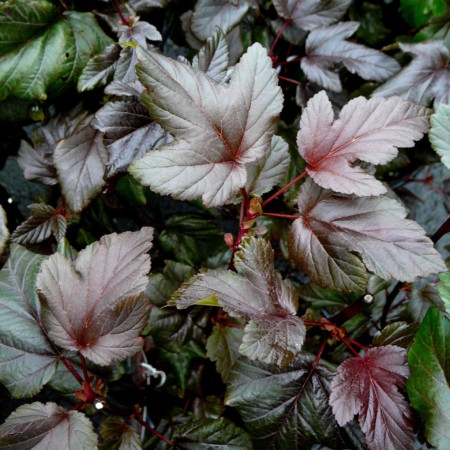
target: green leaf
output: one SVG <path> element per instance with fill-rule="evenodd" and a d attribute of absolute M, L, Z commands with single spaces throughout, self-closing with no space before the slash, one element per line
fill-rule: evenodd
<path fill-rule="evenodd" d="M 361 295 L 362 291 L 359 293 L 344 293 L 330 289 L 323 288 L 313 283 L 309 283 L 301 286 L 299 290 L 299 297 L 311 304 L 311 308 L 315 310 L 319 310 L 323 308 L 329 308 L 333 307 L 341 309 L 345 306 L 357 300 Z"/>
<path fill-rule="evenodd" d="M 206 345 L 207 354 L 208 358 L 215 362 L 217 371 L 221 376 L 224 383 L 228 380 L 232 367 L 239 357 L 239 347 L 241 344 L 244 333 L 242 329 L 232 327 L 220 326 L 216 324 L 211 334 L 208 338 Z"/>
<path fill-rule="evenodd" d="M 405 322 L 396 322 L 387 326 L 381 331 L 380 331 L 374 336 L 373 343 L 374 346 L 381 346 L 392 345 L 404 348 L 408 348 L 410 346 L 419 327 L 419 325 L 415 323 L 409 324 Z"/>
<path fill-rule="evenodd" d="M 195 420 L 185 425 L 177 427 L 172 437 L 176 445 L 178 445 L 182 448 L 188 450 L 209 450 L 215 448 L 219 448 L 223 450 L 250 450 L 253 448 L 251 440 L 247 433 L 228 419 L 221 418 L 216 420 L 212 419 L 207 419 Z"/>
<path fill-rule="evenodd" d="M 29 397 L 35 395 L 52 377 L 56 368 L 56 353 L 42 325 L 41 314 L 41 307 L 36 292 L 36 277 L 44 257 L 32 253 L 20 246 L 13 244 L 9 258 L 0 273 L 0 315 L 2 322 L 0 329 L 0 380 L 15 397 Z"/>
<path fill-rule="evenodd" d="M 118 417 L 109 417 L 103 421 L 100 426 L 100 435 L 104 442 L 99 446 L 99 450 L 137 450 L 142 449 L 142 443 L 138 434 L 134 428 L 132 427 L 122 419 Z"/>
<path fill-rule="evenodd" d="M 5 248 L 6 243 L 9 237 L 9 231 L 7 227 L 7 217 L 5 212 L 2 206 L 0 204 L 0 255 L 2 254 Z"/>
<path fill-rule="evenodd" d="M 36 402 L 21 406 L 6 419 L 5 423 L 0 426 L 0 447 L 15 450 L 33 449 L 38 450 L 50 449 L 79 450 L 97 450 L 97 436 L 90 421 L 83 413 L 76 411 L 67 411 L 54 403 L 48 403 L 44 404 Z"/>
<path fill-rule="evenodd" d="M 206 306 L 219 307 L 220 305 L 217 297 L 215 294 L 208 297 L 202 299 L 195 302 L 195 305 L 202 306 Z"/>
<path fill-rule="evenodd" d="M 0 100 L 10 96 L 26 100 L 42 100 L 60 95 L 76 83 L 79 75 L 91 56 L 102 51 L 105 46 L 111 43 L 111 39 L 101 30 L 92 14 L 65 10 L 60 16 L 60 6 L 47 0 L 14 0 L 0 3 Z"/>
<path fill-rule="evenodd" d="M 351 7 L 350 12 L 350 20 L 359 22 L 360 26 L 357 31 L 356 36 L 369 46 L 376 46 L 377 43 L 384 40 L 389 33 L 389 30 L 384 26 L 383 21 L 382 9 L 380 5 L 367 2 L 363 2 L 362 5 Z"/>
<path fill-rule="evenodd" d="M 442 450 L 450 448 L 449 408 L 450 400 L 450 353 L 447 348 L 450 340 L 450 320 L 438 310 L 430 307 L 417 333 L 415 340 L 408 353 L 408 362 L 411 374 L 407 382 L 407 391 L 412 407 L 418 411 L 425 423 L 425 436 L 431 444 Z"/>
<path fill-rule="evenodd" d="M 269 366 L 243 359 L 238 360 L 231 373 L 226 394 L 226 404 L 237 408 L 248 430 L 260 448 L 273 449 L 310 448 L 315 444 L 321 444 L 327 447 L 338 448 L 346 448 L 340 429 L 334 418 L 328 400 L 333 373 L 321 366 L 315 367 L 306 356 L 297 357 L 286 369 L 280 369 L 273 365 Z"/>
<path fill-rule="evenodd" d="M 414 36 L 413 42 L 419 42 L 427 40 L 442 40 L 448 49 L 450 49 L 450 9 L 448 9 L 446 13 L 438 17 L 433 18 L 431 21 Z"/>
<path fill-rule="evenodd" d="M 402 14 L 407 23 L 412 26 L 417 28 L 426 24 L 429 20 L 442 14 L 446 11 L 448 4 L 446 0 L 400 0 Z"/>
<path fill-rule="evenodd" d="M 448 168 L 450 169 L 450 105 L 445 104 L 441 104 L 436 111 L 430 118 L 431 126 L 429 134 L 429 139 L 433 148 L 441 158 L 442 163 Z"/>
<path fill-rule="evenodd" d="M 143 206 L 147 204 L 147 199 L 145 193 L 146 188 L 141 185 L 129 174 L 125 174 L 125 176 L 122 176 L 118 181 L 115 186 L 115 190 L 118 195 L 122 198 L 131 206 Z"/>
<path fill-rule="evenodd" d="M 445 305 L 445 310 L 449 315 L 450 313 L 450 271 L 440 274 L 439 277 L 442 283 L 438 283 L 437 287 L 439 292 L 439 294 Z"/>

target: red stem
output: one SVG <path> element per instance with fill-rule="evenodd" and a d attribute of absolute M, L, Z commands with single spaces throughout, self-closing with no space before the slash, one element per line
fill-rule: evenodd
<path fill-rule="evenodd" d="M 85 360 L 84 356 L 81 354 L 80 353 L 80 358 L 81 360 L 83 373 L 85 381 L 88 382 L 90 381 L 90 377 L 89 377 Z"/>
<path fill-rule="evenodd" d="M 351 344 L 355 345 L 361 349 L 365 351 L 368 351 L 369 349 L 368 347 L 363 345 L 356 341 L 350 338 L 346 338 Z"/>
<path fill-rule="evenodd" d="M 298 81 L 291 78 L 286 77 L 279 75 L 278 74 L 278 78 L 285 81 L 298 85 L 299 85 L 303 84 Z"/>
<path fill-rule="evenodd" d="M 307 171 L 306 170 L 298 176 L 270 197 L 263 202 L 261 206 L 263 207 L 267 205 L 269 203 L 287 190 L 293 185 L 299 181 L 307 175 Z"/>
<path fill-rule="evenodd" d="M 249 231 L 243 227 L 243 223 L 245 218 L 245 216 L 248 211 L 248 194 L 245 188 L 241 188 L 241 192 L 243 199 L 241 203 L 240 217 L 239 224 L 239 229 L 238 234 L 236 240 L 233 245 L 232 253 L 231 258 L 228 269 L 231 270 L 235 270 L 234 263 L 234 256 L 238 248 L 243 236 Z"/>
<path fill-rule="evenodd" d="M 145 422 L 143 420 L 140 416 L 136 415 L 135 420 L 137 421 L 144 427 L 149 431 L 167 444 L 171 447 L 174 448 L 175 446 L 174 442 L 169 439 L 151 427 Z"/>
<path fill-rule="evenodd" d="M 272 57 L 277 43 L 279 40 L 282 34 L 286 28 L 292 21 L 293 20 L 288 18 L 283 25 L 277 35 L 271 47 L 269 55 Z"/>
<path fill-rule="evenodd" d="M 321 346 L 315 360 L 313 364 L 313 369 L 316 368 L 320 360 L 327 342 L 327 338 L 326 336 L 322 342 Z"/>
<path fill-rule="evenodd" d="M 80 384 L 81 385 L 83 384 L 83 380 L 68 359 L 64 357 L 61 357 L 60 359 L 66 367 L 71 373 L 74 377 Z"/>
<path fill-rule="evenodd" d="M 360 358 L 360 355 L 358 353 L 351 345 L 348 338 L 344 338 L 346 339 L 343 339 L 343 342 L 351 352 L 353 355 L 359 358 Z"/>
<path fill-rule="evenodd" d="M 284 66 L 293 63 L 298 62 L 302 60 L 302 57 L 299 57 L 288 61 L 284 61 L 282 62 L 276 63 L 275 67 L 280 66 Z"/>
<path fill-rule="evenodd" d="M 246 327 L 243 325 L 234 323 L 225 321 L 218 321 L 218 324 L 224 326 L 226 326 L 239 329 L 243 329 Z"/>
<path fill-rule="evenodd" d="M 124 25 L 129 26 L 130 24 L 130 20 L 125 17 L 124 16 L 121 10 L 120 5 L 118 0 L 113 0 L 115 1 L 115 5 L 121 20 Z"/>
<path fill-rule="evenodd" d="M 262 216 L 276 217 L 280 218 L 284 218 L 288 219 L 295 220 L 301 217 L 301 216 L 292 215 L 276 213 L 271 213 L 263 212 Z"/>

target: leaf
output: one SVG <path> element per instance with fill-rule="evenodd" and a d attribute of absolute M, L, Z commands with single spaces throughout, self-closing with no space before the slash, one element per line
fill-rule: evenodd
<path fill-rule="evenodd" d="M 378 98 L 367 99 L 360 97 L 352 100 L 342 109 L 338 119 L 334 120 L 332 106 L 323 90 L 310 99 L 301 117 L 300 130 L 297 136 L 297 143 L 300 154 L 309 165 L 306 170 L 316 183 L 325 188 L 339 192 L 361 196 L 385 194 L 386 188 L 363 168 L 350 165 L 358 160 L 374 164 L 385 164 L 395 158 L 398 153 L 397 147 L 413 147 L 415 141 L 419 140 L 429 128 L 428 121 L 430 110 L 404 101 L 399 98 L 382 99 Z"/>
<path fill-rule="evenodd" d="M 209 419 L 191 420 L 188 424 L 179 426 L 176 428 L 172 438 L 175 444 L 186 450 L 195 450 L 199 449 L 206 450 L 217 447 L 226 450 L 251 450 L 253 447 L 251 440 L 247 433 L 229 420 L 224 418 L 217 419 Z"/>
<path fill-rule="evenodd" d="M 427 40 L 442 40 L 447 48 L 450 48 L 450 9 L 446 9 L 448 10 L 443 14 L 438 17 L 434 17 L 431 21 L 416 34 L 413 39 L 413 42 L 419 42 Z"/>
<path fill-rule="evenodd" d="M 46 403 L 34 402 L 34 403 L 21 406 L 6 419 L 5 423 L 0 426 L 0 446 L 12 450 L 32 449 L 37 450 L 45 450 L 55 448 L 63 448 L 67 450 L 93 450 L 97 448 L 97 437 L 90 421 L 83 413 L 76 411 L 67 411 L 54 403 Z"/>
<path fill-rule="evenodd" d="M 415 222 L 405 219 L 407 213 L 397 201 L 384 197 L 359 198 L 342 196 L 322 189 L 308 179 L 302 186 L 298 201 L 301 217 L 295 220 L 289 232 L 289 246 L 291 255 L 299 266 L 306 272 L 313 282 L 323 287 L 346 291 L 365 290 L 366 278 L 364 266 L 375 275 L 387 280 L 393 277 L 401 281 L 413 281 L 418 277 L 423 277 L 445 270 L 445 264 L 422 228 Z"/>
<path fill-rule="evenodd" d="M 112 177 L 118 173 L 126 170 L 133 161 L 143 156 L 147 151 L 155 149 L 171 141 L 171 136 L 167 133 L 155 122 L 150 117 L 147 110 L 140 101 L 116 101 L 114 102 L 109 102 L 96 112 L 93 127 L 104 133 L 103 141 L 106 146 L 109 156 L 106 165 L 106 173 L 108 177 Z"/>
<path fill-rule="evenodd" d="M 16 0 L 12 2 L 3 2 L 0 6 L 0 20 L 2 31 L 0 35 L 0 100 L 10 96 L 27 100 L 43 100 L 60 95 L 76 83 L 79 75 L 91 56 L 102 51 L 105 46 L 111 43 L 111 39 L 104 33 L 95 20 L 93 14 L 67 11 L 60 14 L 60 6 L 47 0 Z"/>
<path fill-rule="evenodd" d="M 205 43 L 198 53 L 192 60 L 192 67 L 196 68 L 204 72 L 216 82 L 221 83 L 225 81 L 227 77 L 227 71 L 230 57 L 229 53 L 228 44 L 225 36 L 221 29 L 217 28 L 215 33 L 207 39 Z"/>
<path fill-rule="evenodd" d="M 248 0 L 240 0 L 238 5 L 223 2 L 222 0 L 199 0 L 196 5 L 192 15 L 190 26 L 191 30 L 195 37 L 201 41 L 205 40 L 214 34 L 216 27 L 220 27 L 226 35 L 229 31 L 233 28 L 241 21 L 247 12 L 249 5 Z"/>
<path fill-rule="evenodd" d="M 100 192 L 105 183 L 103 178 L 107 159 L 107 151 L 103 143 L 103 135 L 95 129 L 92 125 L 93 116 L 89 116 L 79 123 L 71 135 L 59 141 L 55 148 L 53 158 L 54 163 L 63 194 L 70 209 L 74 212 L 79 212 L 89 204 L 90 200 Z"/>
<path fill-rule="evenodd" d="M 336 375 L 331 384 L 331 393 L 329 401 L 337 421 L 341 427 L 349 422 L 355 414 L 359 413 L 359 422 L 362 430 L 365 434 L 367 444 L 370 450 L 383 450 L 391 448 L 413 449 L 414 443 L 414 434 L 412 426 L 412 412 L 403 396 L 399 393 L 398 389 L 404 389 L 409 372 L 406 360 L 406 350 L 389 344 L 388 346 L 369 349 L 363 357 L 355 357 L 345 360 L 339 367 Z"/>
<path fill-rule="evenodd" d="M 300 28 L 304 30 L 312 30 L 318 27 L 330 25 L 340 19 L 346 12 L 351 2 L 351 0 L 274 0 L 273 3 L 278 14 L 285 19 L 290 19 Z"/>
<path fill-rule="evenodd" d="M 400 0 L 401 9 L 402 15 L 408 24 L 417 28 L 426 24 L 429 20 L 442 14 L 446 11 L 448 4 L 445 0 Z"/>
<path fill-rule="evenodd" d="M 439 277 L 442 283 L 438 283 L 437 286 L 439 294 L 445 305 L 445 310 L 449 315 L 450 313 L 450 272 L 447 272 L 440 274 Z"/>
<path fill-rule="evenodd" d="M 85 119 L 88 113 L 82 109 L 80 104 L 67 113 L 59 115 L 53 118 L 46 124 L 33 131 L 33 146 L 22 140 L 20 145 L 18 163 L 23 170 L 25 179 L 42 183 L 48 185 L 52 185 L 57 184 L 56 170 L 53 161 L 53 154 L 56 144 L 62 139 L 71 135 L 79 123 Z"/>
<path fill-rule="evenodd" d="M 78 80 L 77 86 L 78 92 L 84 92 L 108 84 L 112 79 L 114 75 L 121 50 L 120 44 L 115 43 L 108 46 L 99 54 L 90 59 L 82 71 Z"/>
<path fill-rule="evenodd" d="M 211 334 L 208 338 L 206 346 L 207 354 L 208 358 L 216 363 L 216 370 L 221 376 L 223 381 L 227 382 L 232 368 L 239 357 L 239 347 L 242 341 L 244 332 L 242 329 L 230 327 L 222 326 L 216 324 Z"/>
<path fill-rule="evenodd" d="M 450 169 L 450 105 L 445 104 L 441 104 L 433 115 L 430 117 L 431 127 L 429 134 L 429 139 L 433 148 L 441 158 L 442 163 L 448 168 Z"/>
<path fill-rule="evenodd" d="M 9 237 L 9 231 L 7 227 L 7 218 L 6 213 L 2 206 L 0 204 L 0 255 L 2 255 Z"/>
<path fill-rule="evenodd" d="M 385 327 L 382 331 L 378 331 L 373 340 L 373 345 L 377 347 L 391 345 L 404 348 L 406 349 L 410 346 L 419 327 L 419 325 L 415 323 L 409 324 L 405 322 L 395 322 Z"/>
<path fill-rule="evenodd" d="M 316 28 L 308 35 L 305 46 L 306 56 L 301 59 L 301 67 L 307 78 L 320 86 L 335 92 L 342 92 L 342 86 L 338 74 L 330 70 L 331 66 L 342 63 L 351 73 L 356 73 L 362 78 L 366 80 L 383 81 L 389 78 L 401 68 L 396 60 L 374 49 L 345 40 L 355 33 L 359 26 L 359 22 L 341 22 L 333 26 Z"/>
<path fill-rule="evenodd" d="M 427 313 L 417 333 L 415 340 L 408 353 L 408 361 L 411 373 L 406 386 L 411 406 L 418 411 L 425 423 L 425 436 L 430 443 L 437 448 L 444 449 L 450 446 L 449 412 L 448 407 L 450 400 L 450 365 L 448 359 L 448 343 L 450 336 L 450 322 L 448 318 L 435 308 L 430 308 Z"/>
<path fill-rule="evenodd" d="M 65 217 L 61 214 L 61 210 L 53 208 L 53 207 L 44 203 L 36 203 L 29 206 L 30 211 L 30 215 L 14 232 L 11 236 L 11 241 L 20 244 L 34 244 L 42 242 L 53 235 L 56 239 L 59 242 L 65 235 L 67 224 Z"/>
<path fill-rule="evenodd" d="M 30 252 L 22 247 L 12 243 L 9 257 L 0 273 L 0 315 L 2 319 L 2 325 L 0 329 L 0 380 L 15 397 L 30 397 L 36 394 L 52 377 L 56 369 L 56 357 L 55 350 L 48 338 L 42 325 L 41 314 L 41 307 L 35 289 L 36 277 L 44 257 Z"/>
<path fill-rule="evenodd" d="M 245 238 L 240 246 L 240 250 L 235 255 L 234 261 L 237 272 L 221 270 L 212 270 L 201 272 L 186 283 L 173 295 L 170 304 L 175 304 L 180 309 L 188 307 L 207 297 L 215 295 L 220 305 L 233 317 L 243 317 L 250 321 L 246 326 L 242 343 L 238 351 L 247 357 L 269 363 L 285 366 L 300 352 L 306 331 L 302 320 L 297 316 L 298 300 L 294 285 L 288 280 L 283 280 L 274 268 L 274 253 L 269 243 L 261 239 Z"/>
<path fill-rule="evenodd" d="M 369 46 L 376 46 L 385 40 L 388 36 L 390 32 L 385 26 L 383 20 L 383 10 L 381 5 L 379 5 L 367 2 L 364 2 L 360 5 L 353 5 L 350 10 L 350 19 L 353 21 L 359 22 L 360 25 L 357 31 L 357 38 Z"/>
<path fill-rule="evenodd" d="M 289 146 L 280 136 L 273 136 L 270 149 L 261 159 L 254 163 L 249 164 L 247 167 L 248 178 L 246 186 L 248 194 L 257 195 L 261 196 L 269 191 L 276 185 L 282 181 L 288 169 L 290 162 Z"/>
<path fill-rule="evenodd" d="M 142 449 L 142 443 L 140 437 L 134 428 L 132 427 L 122 419 L 118 417 L 109 417 L 102 421 L 100 428 L 100 435 L 104 442 L 99 446 L 99 450 L 137 450 Z"/>
<path fill-rule="evenodd" d="M 275 366 L 267 366 L 241 358 L 233 368 L 228 383 L 225 404 L 236 408 L 258 447 L 266 449 L 311 448 L 315 443 L 334 448 L 347 448 L 340 430 L 334 419 L 328 400 L 330 392 L 330 384 L 333 374 L 327 369 L 321 366 L 315 367 L 307 357 L 301 356 L 285 369 L 280 369 Z"/>
<path fill-rule="evenodd" d="M 146 323 L 149 312 L 148 300 L 143 295 L 147 282 L 147 274 L 150 268 L 150 258 L 146 253 L 151 248 L 152 228 L 142 228 L 140 231 L 106 235 L 100 241 L 90 245 L 80 252 L 74 262 L 57 253 L 43 263 L 37 281 L 37 289 L 45 305 L 44 320 L 51 339 L 58 345 L 66 349 L 78 351 L 93 362 L 100 365 L 108 365 L 113 361 L 119 361 L 133 355 L 140 350 L 143 342 L 139 335 Z"/>
<path fill-rule="evenodd" d="M 404 52 L 414 54 L 412 62 L 398 73 L 374 91 L 372 95 L 386 97 L 397 95 L 412 102 L 427 105 L 434 99 L 434 107 L 437 108 L 441 103 L 446 104 L 450 103 L 450 92 L 448 88 L 450 81 L 450 71 L 448 67 L 449 51 L 445 46 L 443 41 L 431 41 L 427 42 L 414 44 L 399 44 L 400 49 Z"/>
<path fill-rule="evenodd" d="M 325 308 L 344 309 L 342 308 L 352 303 L 364 294 L 361 290 L 361 292 L 345 293 L 322 288 L 312 283 L 308 283 L 308 284 L 300 286 L 299 293 L 300 298 L 311 304 L 311 308 L 316 311 Z"/>
<path fill-rule="evenodd" d="M 219 206 L 231 200 L 247 182 L 246 164 L 261 159 L 270 147 L 275 121 L 282 107 L 281 89 L 277 85 L 276 75 L 266 51 L 257 43 L 249 48 L 234 69 L 229 85 L 222 85 L 215 82 L 206 75 L 187 65 L 154 53 L 149 53 L 138 48 L 139 63 L 136 69 L 140 80 L 147 88 L 142 99 L 153 117 L 170 133 L 174 135 L 175 141 L 155 151 L 150 152 L 140 160 L 133 163 L 129 170 L 141 183 L 162 194 L 171 194 L 182 200 L 201 198 L 206 206 Z"/>
<path fill-rule="evenodd" d="M 407 307 L 407 311 L 409 316 L 414 322 L 421 323 L 427 311 L 431 307 L 435 307 L 445 312 L 445 305 L 439 295 L 437 288 L 434 284 L 430 283 L 422 287 L 416 286 L 413 287 Z"/>

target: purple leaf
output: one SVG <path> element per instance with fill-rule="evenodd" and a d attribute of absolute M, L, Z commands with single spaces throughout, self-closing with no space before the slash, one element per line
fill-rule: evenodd
<path fill-rule="evenodd" d="M 405 389 L 405 385 L 409 372 L 406 360 L 406 349 L 390 345 L 369 349 L 363 357 L 354 357 L 346 360 L 340 365 L 331 385 L 331 395 L 329 401 L 336 419 L 341 427 L 351 420 L 355 414 L 359 413 L 359 422 L 362 430 L 365 434 L 367 444 L 370 450 L 383 450 L 391 448 L 413 449 L 414 441 L 414 434 L 412 426 L 412 412 L 405 398 L 399 393 L 398 389 Z"/>
<path fill-rule="evenodd" d="M 338 20 L 344 15 L 352 0 L 274 0 L 273 3 L 279 16 L 286 19 L 290 19 L 300 28 L 304 30 L 311 30 L 315 28 L 330 25 Z"/>
<path fill-rule="evenodd" d="M 297 144 L 301 155 L 308 164 L 307 171 L 318 185 L 338 192 L 363 196 L 384 194 L 387 190 L 381 183 L 359 166 L 351 166 L 355 161 L 359 160 L 374 164 L 385 164 L 393 159 L 398 153 L 397 147 L 412 147 L 415 141 L 420 139 L 429 128 L 428 119 L 431 111 L 426 108 L 404 101 L 398 97 L 386 99 L 380 98 L 367 99 L 360 97 L 352 100 L 342 109 L 338 119 L 333 122 L 333 113 L 332 106 L 323 90 L 310 99 L 301 117 L 300 130 L 297 136 Z"/>
<path fill-rule="evenodd" d="M 342 63 L 351 73 L 356 73 L 365 80 L 384 81 L 398 71 L 400 67 L 396 60 L 374 49 L 345 40 L 354 34 L 359 26 L 359 22 L 341 22 L 333 26 L 314 29 L 308 36 L 306 42 L 306 56 L 301 61 L 301 67 L 308 79 L 327 89 L 337 92 L 342 92 L 342 86 L 338 74 L 330 70 L 331 66 Z"/>
<path fill-rule="evenodd" d="M 101 190 L 105 184 L 104 179 L 105 165 L 108 156 L 107 151 L 103 143 L 103 135 L 92 127 L 93 116 L 89 116 L 79 123 L 70 136 L 59 141 L 55 148 L 53 158 L 54 164 L 57 171 L 59 182 L 69 208 L 74 212 L 79 212 L 88 205 L 92 198 L 96 196 Z"/>
<path fill-rule="evenodd" d="M 238 352 L 250 358 L 281 366 L 287 365 L 295 355 L 300 353 L 306 331 L 303 322 L 296 314 L 298 306 L 298 296 L 294 286 L 290 281 L 282 279 L 274 268 L 274 254 L 270 245 L 266 240 L 246 237 L 235 256 L 235 266 L 238 273 L 222 270 L 209 270 L 194 276 L 175 293 L 170 302 L 180 308 L 186 308 L 192 305 L 199 304 L 206 298 L 212 298 L 232 316 L 245 318 L 250 321 L 246 327 L 244 337 Z"/>
<path fill-rule="evenodd" d="M 340 290 L 365 290 L 365 268 L 384 279 L 396 278 L 401 281 L 413 281 L 418 277 L 423 277 L 446 270 L 444 262 L 423 230 L 416 222 L 405 219 L 407 213 L 397 201 L 386 197 L 360 198 L 342 196 L 320 188 L 308 179 L 302 186 L 298 200 L 299 210 L 302 217 L 294 221 L 289 234 L 290 253 L 299 266 L 308 274 L 312 281 L 324 287 Z"/>
<path fill-rule="evenodd" d="M 56 449 L 75 450 L 89 450 L 97 448 L 97 436 L 90 421 L 83 413 L 76 411 L 67 411 L 54 403 L 46 403 L 34 402 L 34 403 L 21 406 L 6 419 L 5 423 L 0 426 L 0 447 L 12 450 L 23 450 L 27 449 L 42 450 Z"/>
<path fill-rule="evenodd" d="M 137 67 L 138 76 L 147 89 L 142 98 L 153 117 L 170 133 L 174 135 L 176 141 L 150 153 L 130 166 L 130 172 L 143 184 L 162 194 L 171 194 L 180 199 L 202 199 L 206 206 L 218 206 L 230 201 L 247 182 L 246 164 L 260 159 L 269 151 L 276 118 L 282 107 L 282 95 L 267 51 L 258 44 L 253 44 L 235 67 L 229 85 L 218 84 L 205 74 L 185 64 L 155 53 L 151 53 L 138 48 L 140 63 Z"/>
<path fill-rule="evenodd" d="M 386 97 L 394 95 L 398 95 L 407 100 L 420 104 L 427 105 L 434 99 L 434 107 L 437 108 L 439 104 L 446 104 L 450 103 L 450 71 L 448 66 L 449 52 L 443 41 L 429 41 L 429 42 L 414 44 L 399 44 L 402 51 L 413 54 L 414 58 L 412 62 L 393 77 L 374 91 L 373 96 L 381 96 Z"/>
<path fill-rule="evenodd" d="M 96 364 L 106 365 L 133 355 L 140 350 L 143 342 L 139 335 L 146 323 L 149 312 L 149 302 L 143 294 L 148 281 L 147 274 L 150 268 L 150 258 L 147 253 L 151 246 L 151 241 L 153 232 L 151 228 L 143 228 L 137 232 L 129 232 L 104 236 L 100 241 L 90 245 L 80 252 L 74 262 L 57 253 L 43 263 L 37 281 L 37 289 L 46 306 L 44 320 L 50 336 L 57 345 L 70 350 L 76 350 Z"/>

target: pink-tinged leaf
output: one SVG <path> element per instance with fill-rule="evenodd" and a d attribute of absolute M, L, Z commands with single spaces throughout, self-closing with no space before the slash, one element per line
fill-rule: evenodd
<path fill-rule="evenodd" d="M 438 252 L 434 249 L 432 241 L 425 235 L 425 231 L 415 222 L 405 218 L 407 214 L 403 207 L 395 200 L 384 197 L 360 198 L 343 196 L 321 188 L 308 179 L 302 186 L 298 201 L 301 218 L 294 221 L 289 233 L 289 246 L 292 257 L 316 284 L 333 289 L 352 291 L 365 289 L 366 279 L 364 266 L 373 273 L 384 279 L 396 278 L 401 281 L 413 282 L 417 277 L 423 277 L 446 270 L 446 266 Z"/>
<path fill-rule="evenodd" d="M 374 164 L 385 164 L 395 158 L 398 152 L 397 147 L 412 147 L 415 141 L 419 140 L 429 128 L 428 118 L 431 113 L 427 108 L 407 102 L 398 97 L 386 99 L 379 97 L 368 100 L 362 97 L 352 100 L 342 109 L 338 119 L 333 122 L 332 106 L 323 90 L 309 100 L 301 119 L 297 142 L 300 154 L 308 164 L 307 170 L 311 177 L 322 187 L 346 194 L 355 194 L 359 196 L 379 195 L 386 192 L 386 188 L 377 180 L 360 167 L 351 165 L 358 160 Z"/>
<path fill-rule="evenodd" d="M 43 317 L 50 336 L 56 344 L 69 350 L 76 350 L 95 363 L 101 365 L 106 365 L 133 355 L 142 347 L 141 332 L 146 323 L 149 312 L 149 302 L 143 294 L 148 281 L 147 274 L 150 269 L 150 258 L 147 252 L 151 248 L 152 228 L 143 228 L 137 232 L 128 232 L 104 236 L 100 241 L 90 245 L 80 252 L 74 262 L 57 253 L 52 255 L 41 267 L 37 282 L 37 289 L 46 306 Z"/>
<path fill-rule="evenodd" d="M 414 441 L 414 434 L 412 426 L 412 412 L 405 398 L 399 393 L 398 389 L 404 389 L 409 372 L 406 360 L 406 350 L 397 346 L 387 345 L 387 346 L 369 349 L 363 357 L 354 357 L 346 360 L 340 365 L 331 385 L 331 393 L 329 401 L 336 419 L 341 427 L 351 420 L 355 414 L 359 414 L 359 422 L 362 430 L 365 434 L 367 444 L 370 450 L 403 449 L 413 449 Z"/>
<path fill-rule="evenodd" d="M 298 296 L 294 286 L 289 280 L 283 280 L 274 268 L 274 254 L 270 245 L 266 240 L 246 237 L 235 256 L 235 266 L 238 273 L 224 270 L 213 270 L 202 272 L 192 278 L 175 293 L 170 302 L 180 308 L 185 308 L 199 303 L 206 298 L 211 297 L 231 315 L 237 317 L 243 317 L 250 321 L 246 327 L 244 337 L 238 352 L 250 358 L 281 366 L 287 365 L 296 355 L 300 353 L 306 331 L 303 322 L 296 314 L 298 306 Z"/>
<path fill-rule="evenodd" d="M 219 84 L 199 70 L 159 54 L 138 48 L 139 63 L 137 67 L 138 76 L 147 89 L 143 96 L 144 103 L 161 126 L 175 136 L 175 141 L 155 151 L 150 152 L 130 166 L 130 172 L 143 184 L 162 194 L 171 194 L 182 200 L 202 198 L 206 206 L 218 206 L 230 201 L 247 182 L 246 164 L 261 159 L 270 149 L 276 119 L 282 107 L 282 95 L 267 51 L 260 44 L 253 44 L 235 67 L 229 85 Z"/>
<path fill-rule="evenodd" d="M 398 71 L 400 67 L 396 60 L 377 50 L 345 40 L 355 33 L 359 26 L 359 22 L 341 22 L 333 26 L 314 29 L 308 36 L 305 47 L 306 55 L 301 61 L 301 67 L 308 79 L 327 89 L 337 92 L 342 92 L 342 86 L 338 75 L 329 69 L 336 64 L 342 64 L 352 73 L 356 73 L 365 80 L 384 81 Z"/>
<path fill-rule="evenodd" d="M 76 411 L 67 411 L 54 403 L 46 403 L 34 402 L 34 403 L 21 406 L 7 418 L 5 422 L 0 427 L 0 447 L 10 450 L 24 450 L 28 449 L 41 450 L 61 449 L 68 450 L 93 450 L 97 448 L 97 436 L 90 421 L 83 413 Z"/>
<path fill-rule="evenodd" d="M 330 25 L 340 19 L 346 12 L 352 0 L 331 0 L 326 1 L 322 0 L 274 0 L 273 3 L 278 14 L 285 19 L 290 19 L 300 28 L 304 30 L 311 30 L 315 28 Z"/>
<path fill-rule="evenodd" d="M 373 96 L 381 96 L 386 97 L 394 95 L 398 95 L 407 100 L 424 105 L 428 105 L 434 99 L 433 107 L 437 108 L 439 104 L 450 104 L 450 68 L 448 67 L 449 51 L 443 41 L 429 41 L 429 42 L 414 44 L 399 44 L 402 51 L 413 54 L 414 58 L 405 68 L 374 91 Z"/>

